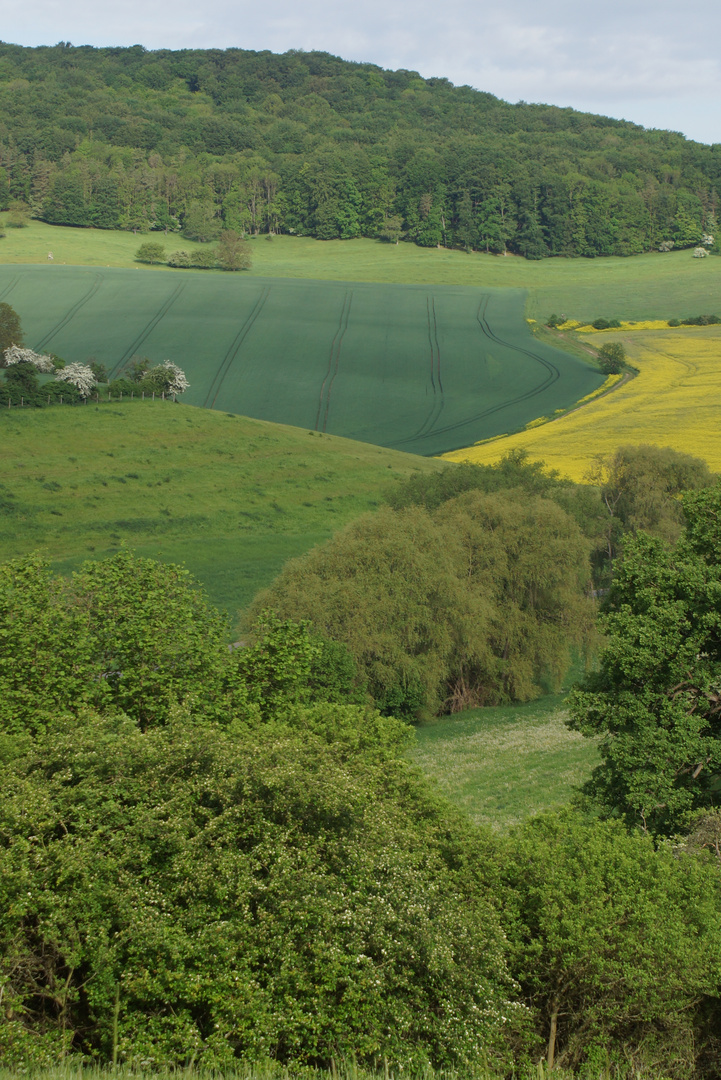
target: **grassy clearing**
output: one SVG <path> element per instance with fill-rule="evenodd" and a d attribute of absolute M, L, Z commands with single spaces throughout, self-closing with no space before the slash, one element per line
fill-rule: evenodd
<path fill-rule="evenodd" d="M 214 603 L 233 614 L 274 578 L 285 561 L 322 541 L 352 518 L 376 506 L 383 487 L 413 471 L 438 469 L 441 463 L 338 438 L 169 403 L 148 402 L 40 410 L 0 409 L 0 561 L 38 550 L 50 557 L 61 571 L 71 570 L 86 558 L 102 558 L 126 543 L 139 554 L 183 564 L 205 585 Z"/>
<path fill-rule="evenodd" d="M 522 427 L 540 413 L 566 409 L 600 385 L 603 376 L 585 361 L 533 337 L 523 317 L 524 293 L 519 290 L 478 291 L 467 287 L 354 284 L 189 273 L 182 276 L 114 270 L 53 267 L 0 268 L 0 293 L 20 314 L 29 344 L 39 350 L 52 350 L 67 360 L 95 357 L 116 373 L 137 352 L 158 363 L 169 356 L 187 372 L 191 385 L 186 399 L 192 404 L 225 410 L 425 455 L 437 454 Z"/>
<path fill-rule="evenodd" d="M 721 471 L 721 431 L 718 424 L 718 403 L 721 392 L 721 327 L 700 327 L 603 335 L 603 340 L 621 340 L 632 363 L 640 374 L 608 394 L 551 423 L 449 455 L 448 459 L 490 463 L 496 461 L 511 448 L 525 448 L 532 458 L 544 460 L 563 474 L 581 482 L 587 477 L 598 456 L 612 453 L 618 445 L 647 443 L 661 445 L 703 457 L 714 471 Z"/>
<path fill-rule="evenodd" d="M 558 807 L 568 802 L 575 788 L 587 778 L 598 759 L 595 743 L 566 728 L 563 695 L 552 695 L 530 703 L 470 710 L 418 727 L 412 757 L 446 798 L 465 811 L 475 823 L 497 829 L 505 829 L 543 811 Z"/>
<path fill-rule="evenodd" d="M 693 259 L 690 251 L 655 253 L 629 258 L 549 259 L 534 262 L 515 256 L 502 257 L 476 253 L 420 248 L 412 244 L 387 245 L 374 240 L 318 241 L 311 238 L 280 236 L 269 242 L 262 237 L 252 241 L 254 266 L 250 276 L 323 279 L 337 281 L 451 285 L 529 289 L 527 315 L 543 319 L 554 311 L 582 321 L 603 317 L 623 319 L 668 318 L 715 311 L 721 283 L 721 258 Z M 125 232 L 66 228 L 33 221 L 27 229 L 7 230 L 7 238 L 0 240 L 0 264 L 47 264 L 48 250 L 54 253 L 54 264 L 105 267 L 134 267 L 134 253 L 146 237 Z M 171 250 L 197 247 L 179 236 L 153 235 Z M 145 274 L 185 275 L 187 271 L 145 267 Z M 208 271 L 213 278 L 222 277 L 222 272 Z"/>

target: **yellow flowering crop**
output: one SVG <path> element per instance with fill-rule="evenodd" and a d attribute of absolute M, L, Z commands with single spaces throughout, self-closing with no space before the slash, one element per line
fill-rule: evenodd
<path fill-rule="evenodd" d="M 597 397 L 559 419 L 443 456 L 450 460 L 489 463 L 497 461 L 510 449 L 525 448 L 532 459 L 541 460 L 578 482 L 586 479 L 597 457 L 611 454 L 619 445 L 649 443 L 669 447 L 705 458 L 712 469 L 721 471 L 721 326 L 712 327 L 654 330 L 635 336 L 626 344 L 630 360 L 640 374 L 603 397 Z M 600 391 L 608 388 L 608 379 Z"/>

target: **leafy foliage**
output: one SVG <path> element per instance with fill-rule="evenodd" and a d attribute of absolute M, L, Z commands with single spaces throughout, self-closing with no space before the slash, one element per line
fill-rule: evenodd
<path fill-rule="evenodd" d="M 607 342 L 599 350 L 598 355 L 599 363 L 602 371 L 607 374 L 615 374 L 621 371 L 626 360 L 626 355 L 625 350 L 622 344 L 617 342 Z"/>
<path fill-rule="evenodd" d="M 584 595 L 588 569 L 588 546 L 574 521 L 557 505 L 538 497 L 515 501 L 510 497 L 470 493 L 447 501 L 434 516 L 419 508 L 382 511 L 353 523 L 326 544 L 288 565 L 275 583 L 256 603 L 291 617 L 311 619 L 326 636 L 344 643 L 356 660 L 380 709 L 411 716 L 438 711 L 444 702 L 453 709 L 501 700 L 523 700 L 538 694 L 540 679 L 558 680 L 566 670 L 570 643 L 580 644 L 591 623 L 591 609 Z"/>
<path fill-rule="evenodd" d="M 685 841 L 656 847 L 648 837 L 573 814 L 538 819 L 505 839 L 482 834 L 435 797 L 406 759 L 410 728 L 363 705 L 349 654 L 304 623 L 284 622 L 266 612 L 249 647 L 227 648 L 223 623 L 181 570 L 122 554 L 62 582 L 36 556 L 0 568 L 0 982 L 3 994 L 0 1051 L 4 1065 L 25 1070 L 65 1060 L 121 1063 L 130 1068 L 232 1070 L 239 1061 L 334 1068 L 338 1058 L 418 1075 L 432 1068 L 504 1076 L 540 1056 L 595 1076 L 609 1049 L 619 1077 L 663 1065 L 668 1077 L 713 1076 L 721 946 L 717 815 L 697 816 Z M 718 503 L 697 495 L 687 542 L 699 555 L 718 548 Z M 460 498 L 465 513 L 494 513 L 509 528 L 522 527 L 500 498 L 470 492 Z M 426 510 L 396 512 L 432 551 Z M 526 510 L 567 529 L 558 506 L 534 496 Z"/>
<path fill-rule="evenodd" d="M 716 996 L 721 949 L 721 875 L 718 868 L 678 854 L 667 844 L 656 849 L 648 837 L 628 833 L 619 822 L 588 822 L 569 811 L 557 816 L 540 817 L 515 832 L 507 843 L 501 866 L 502 887 L 499 898 L 511 944 L 513 970 L 522 987 L 523 998 L 534 1014 L 536 1035 L 545 1037 L 532 1048 L 534 1056 L 545 1051 L 548 1065 L 577 1068 L 585 1060 L 588 1066 L 595 1062 L 642 1070 L 662 1061 L 665 1076 L 692 1076 L 701 1050 L 698 1002 Z"/>
<path fill-rule="evenodd" d="M 586 788 L 590 796 L 606 813 L 622 815 L 629 823 L 662 835 L 682 830 L 691 811 L 715 805 L 721 785 L 721 733 L 719 699 L 721 684 L 721 537 L 719 533 L 720 489 L 714 488 L 685 495 L 686 533 L 673 548 L 642 533 L 626 542 L 623 559 L 615 577 L 602 627 L 608 639 L 600 667 L 573 696 L 571 713 L 573 726 L 585 734 L 601 736 L 602 761 Z"/>
<path fill-rule="evenodd" d="M 0 355 L 4 356 L 6 350 L 14 346 L 22 347 L 24 340 L 20 319 L 17 313 L 10 305 L 4 302 L 0 302 Z"/>

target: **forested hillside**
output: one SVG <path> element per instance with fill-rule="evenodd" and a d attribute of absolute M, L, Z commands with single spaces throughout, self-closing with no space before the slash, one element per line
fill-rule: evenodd
<path fill-rule="evenodd" d="M 542 257 L 550 255 L 631 255 L 668 243 L 691 247 L 715 232 L 721 177 L 721 147 L 690 143 L 680 135 L 550 106 L 506 103 L 486 93 L 406 71 L 385 71 L 373 65 L 350 63 L 323 53 L 198 50 L 146 52 L 142 47 L 97 49 L 64 44 L 33 49 L 0 44 L 0 209 L 16 208 L 18 224 L 26 211 L 50 223 L 141 230 L 181 230 L 192 239 L 213 239 L 223 227 L 251 233 L 291 232 L 326 239 L 364 236 Z"/>

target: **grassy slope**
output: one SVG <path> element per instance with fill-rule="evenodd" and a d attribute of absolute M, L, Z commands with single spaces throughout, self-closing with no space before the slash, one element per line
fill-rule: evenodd
<path fill-rule="evenodd" d="M 610 340 L 622 341 L 632 363 L 640 374 L 610 393 L 549 424 L 451 454 L 450 459 L 487 463 L 496 461 L 511 448 L 525 448 L 533 458 L 540 459 L 576 480 L 583 481 L 593 468 L 598 455 L 609 455 L 621 444 L 649 443 L 667 446 L 705 458 L 713 470 L 721 471 L 721 430 L 718 423 L 718 402 L 721 395 L 721 327 L 709 326 L 595 335 L 593 345 Z"/>
<path fill-rule="evenodd" d="M 60 569 L 68 570 L 87 558 L 100 558 L 127 542 L 137 553 L 182 563 L 205 584 L 213 601 L 233 614 L 276 575 L 285 561 L 322 541 L 348 521 L 376 505 L 385 486 L 415 470 L 440 469 L 441 463 L 338 438 L 180 405 L 147 402 L 41 410 L 0 410 L 0 561 L 38 549 L 52 558 Z M 16 510 L 10 513 L 2 508 L 9 495 Z"/>
<path fill-rule="evenodd" d="M 713 311 L 717 307 L 721 277 L 721 259 L 713 257 L 702 260 L 693 259 L 690 250 L 628 258 L 552 259 L 530 262 L 518 257 L 497 257 L 483 254 L 420 248 L 411 244 L 387 245 L 372 240 L 328 241 L 282 236 L 270 242 L 261 237 L 252 242 L 254 264 L 251 274 L 260 276 L 314 278 L 327 280 L 510 287 L 529 289 L 528 314 L 539 319 L 555 311 L 584 321 L 602 315 L 621 319 L 668 318 Z M 7 230 L 7 238 L 0 240 L 0 263 L 47 263 L 47 251 L 53 251 L 55 264 L 134 267 L 133 255 L 144 238 L 130 233 L 53 227 L 36 221 L 24 230 Z M 195 246 L 178 236 L 152 235 L 172 250 Z M 184 274 L 164 268 L 149 268 L 148 272 Z"/>
<path fill-rule="evenodd" d="M 445 717 L 417 729 L 412 758 L 445 796 L 462 809 L 477 823 L 495 828 L 506 828 L 524 820 L 532 815 L 567 803 L 576 787 L 587 778 L 599 758 L 594 742 L 568 730 L 564 722 L 563 695 L 555 695 L 526 704 L 477 709 Z"/>

